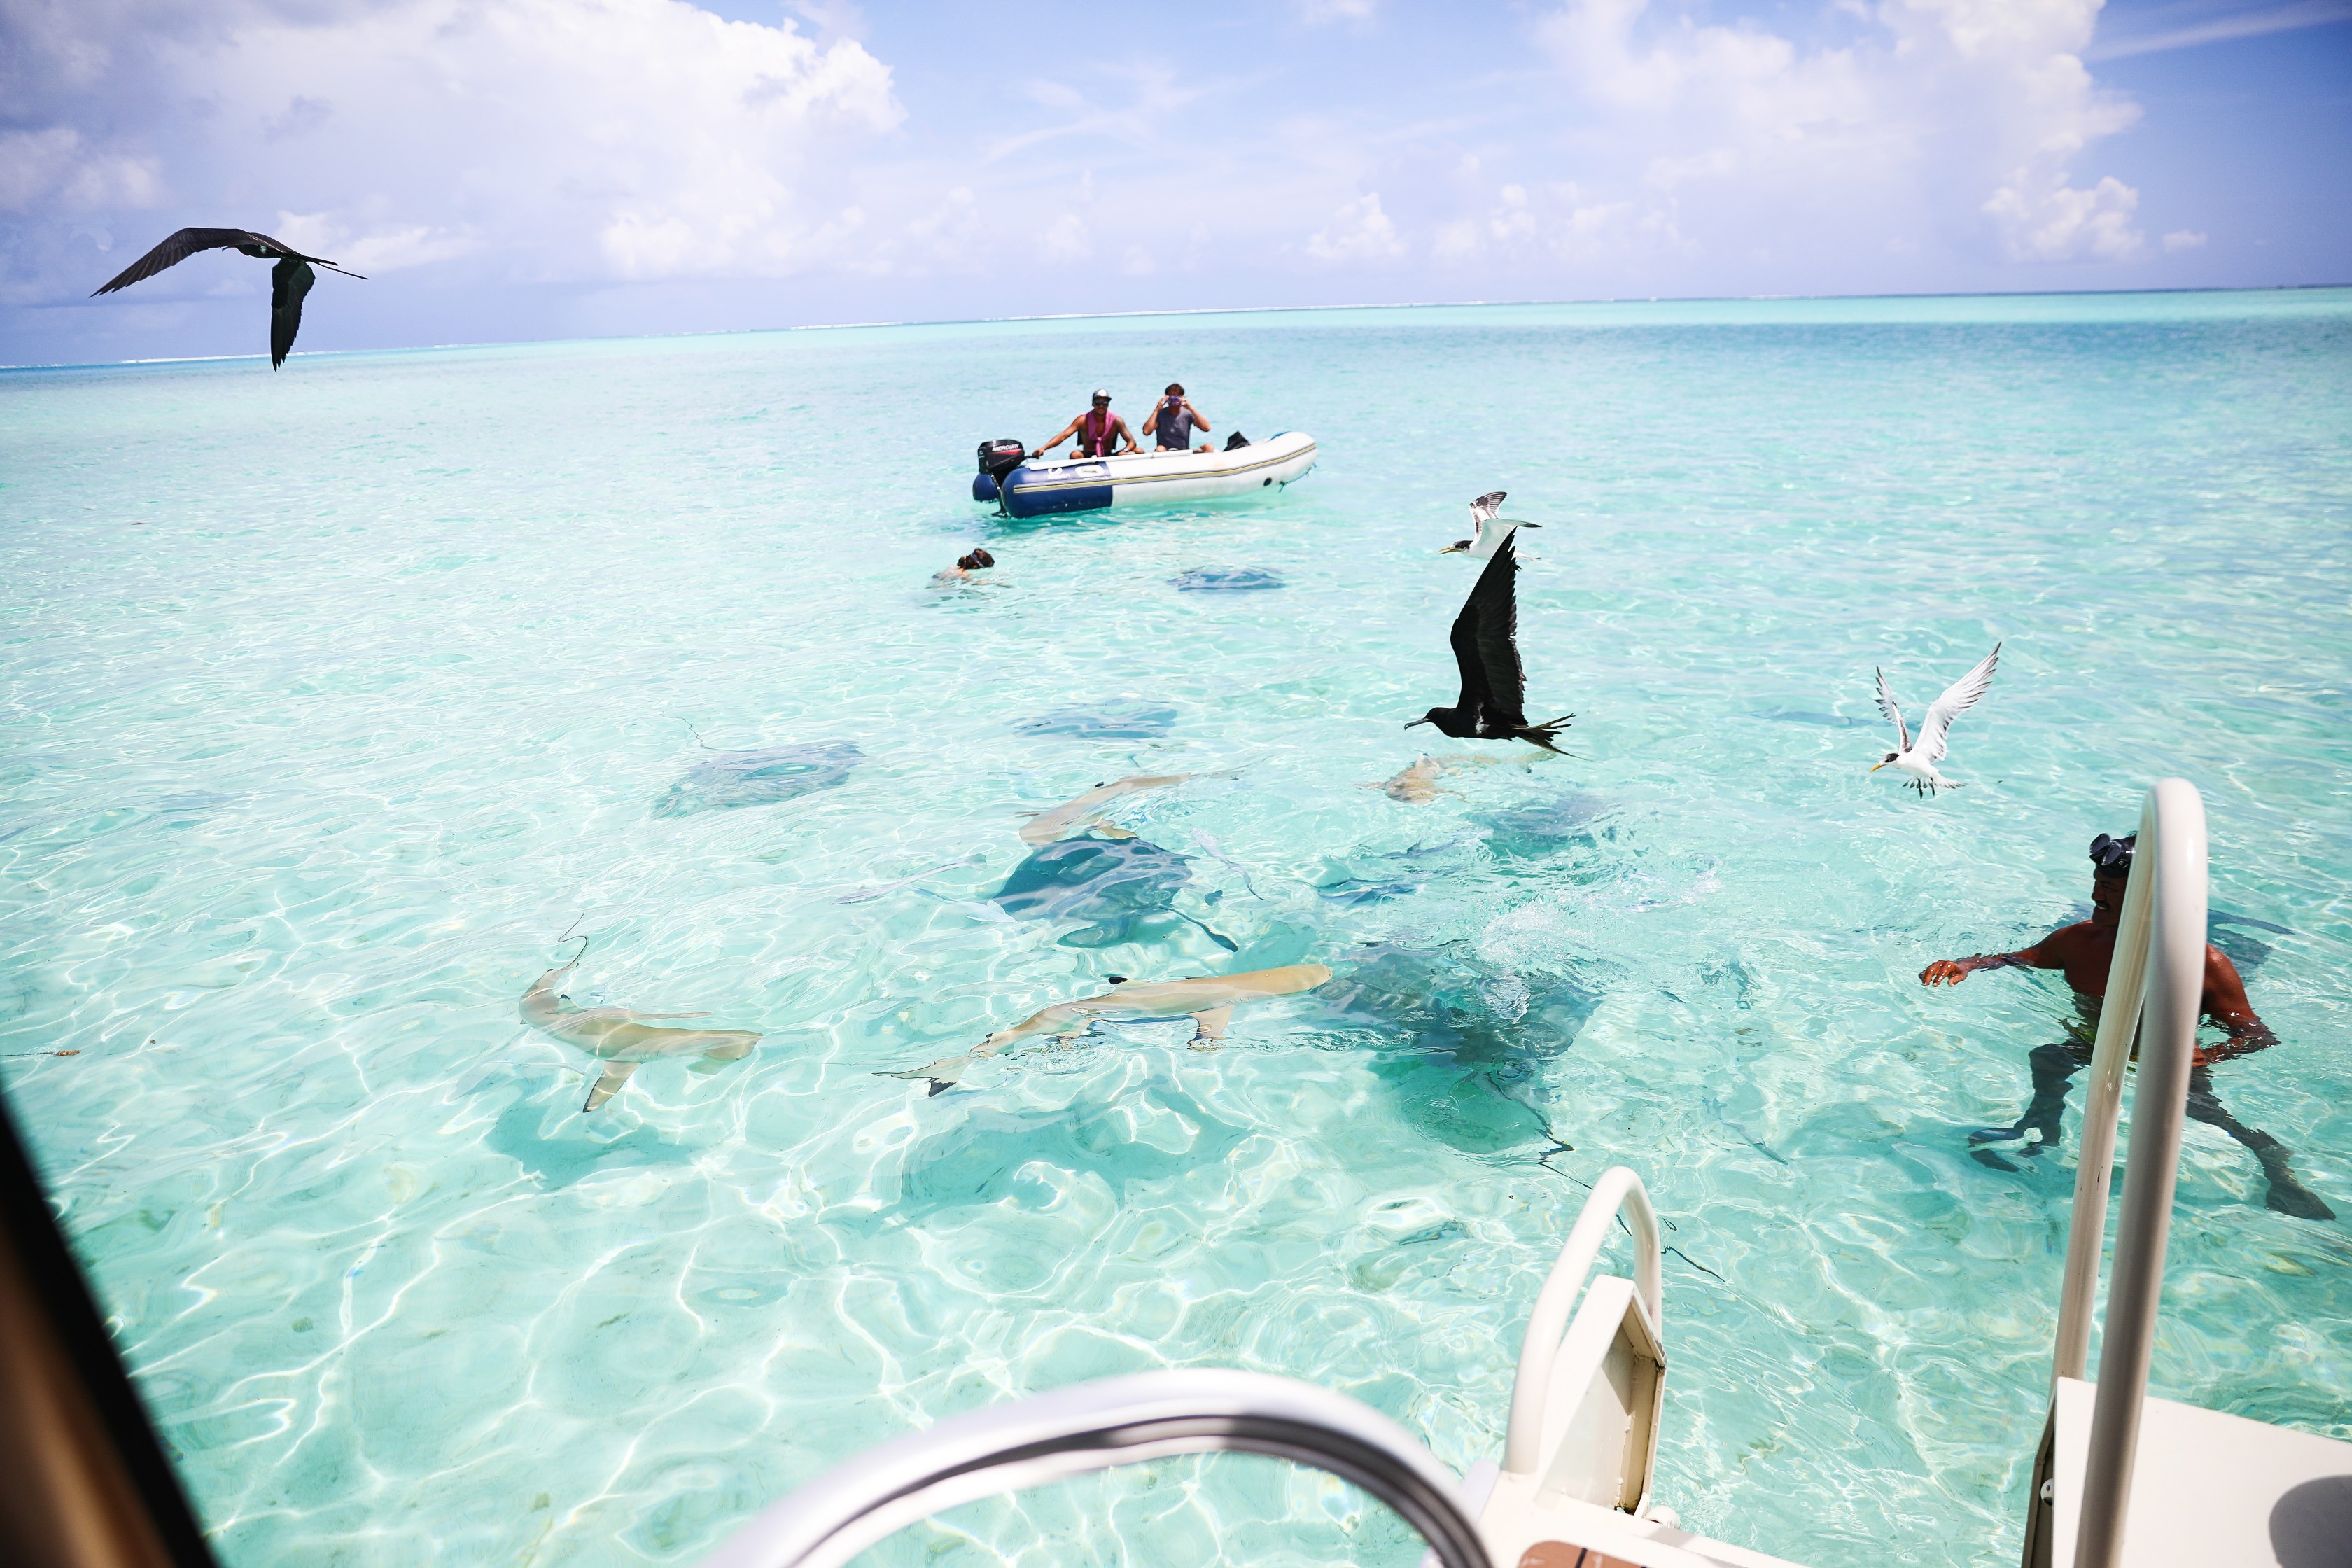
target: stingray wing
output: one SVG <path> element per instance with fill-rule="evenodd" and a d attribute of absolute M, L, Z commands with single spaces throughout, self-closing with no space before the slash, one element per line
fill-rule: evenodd
<path fill-rule="evenodd" d="M 272 268 L 271 355 L 274 369 L 280 366 L 291 349 L 300 324 L 302 301 L 315 283 L 315 274 L 306 261 L 298 258 L 289 257 L 278 262 Z"/>
<path fill-rule="evenodd" d="M 283 251 L 284 247 L 265 237 L 242 229 L 185 226 L 165 239 L 109 282 L 93 292 L 93 296 L 117 290 L 152 276 L 199 252 L 265 242 Z"/>
<path fill-rule="evenodd" d="M 1461 709 L 1478 722 L 1482 734 L 1496 729 L 1512 730 L 1523 725 L 1524 673 L 1516 644 L 1516 553 L 1507 537 L 1483 570 L 1452 630 L 1451 640 L 1462 678 Z"/>

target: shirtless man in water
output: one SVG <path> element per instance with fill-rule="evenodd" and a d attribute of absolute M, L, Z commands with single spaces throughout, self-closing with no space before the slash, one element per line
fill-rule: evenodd
<path fill-rule="evenodd" d="M 2033 1092 L 2030 1106 L 2015 1125 L 1971 1133 L 1971 1143 L 1989 1144 L 2040 1136 L 2021 1152 L 2029 1158 L 2059 1144 L 2066 1090 L 2076 1069 L 2088 1064 L 2114 951 L 2137 835 L 2116 840 L 2102 833 L 2093 842 L 2093 915 L 2018 952 L 1934 962 L 1919 976 L 1927 986 L 1959 984 L 1970 973 L 2011 967 L 2061 970 L 2076 997 L 2077 1018 L 2068 1026 L 2069 1043 L 2037 1046 L 2030 1054 Z M 2226 1031 L 2224 1041 L 2194 1049 L 2186 1114 L 2219 1128 L 2253 1153 L 2268 1179 L 2267 1205 L 2275 1211 L 2307 1219 L 2333 1219 L 2333 1210 L 2294 1178 L 2289 1150 L 2271 1135 L 2239 1122 L 2214 1097 L 2210 1067 L 2274 1045 L 2277 1038 L 2252 1008 L 2232 961 L 2210 943 L 2205 950 L 2200 1014 Z M 2018 1168 L 1988 1148 L 1978 1150 L 1975 1157 L 2000 1169 Z"/>

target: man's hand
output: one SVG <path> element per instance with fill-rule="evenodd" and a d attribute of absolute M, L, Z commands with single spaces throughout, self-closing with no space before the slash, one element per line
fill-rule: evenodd
<path fill-rule="evenodd" d="M 1956 985 L 1963 981 L 1975 966 L 1975 960 L 1940 960 L 1933 963 L 1921 972 L 1920 979 L 1924 984 L 1931 987 L 1940 984 Z"/>

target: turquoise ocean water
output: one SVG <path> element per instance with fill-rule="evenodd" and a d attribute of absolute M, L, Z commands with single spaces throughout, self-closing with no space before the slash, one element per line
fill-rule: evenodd
<path fill-rule="evenodd" d="M 2148 781 L 2178 773 L 2205 792 L 2221 940 L 2283 1043 L 2215 1072 L 2216 1091 L 2345 1222 L 2276 1214 L 2245 1148 L 2191 1123 L 2153 1376 L 2159 1393 L 2344 1436 L 2352 1408 L 2352 291 L 2277 294 L 1376 310 L 818 331 L 119 367 L 0 374 L 0 1071 L 226 1563 L 690 1563 L 753 1510 L 865 1445 L 1017 1393 L 1150 1366 L 1242 1365 L 1340 1387 L 1392 1415 L 1457 1468 L 1497 1450 L 1523 1314 L 1595 1174 L 1631 1164 L 1666 1215 L 1670 1401 L 1657 1491 L 1697 1529 L 1816 1564 L 2012 1563 L 2053 1328 L 2073 1149 L 1988 1167 L 1965 1137 L 2023 1109 L 2028 1058 L 2070 1011 L 2055 977 L 1997 973 L 1930 994 L 1914 978 L 1929 959 L 2011 947 L 2084 910 L 2089 837 L 2128 828 Z M 1416 1549 L 1359 1496 L 1262 1460 L 1173 1463 L 962 1511 L 887 1549 L 889 1562 L 1411 1562 Z M 975 441 L 1046 436 L 1104 384 L 1133 416 L 1172 377 L 1223 431 L 1314 433 L 1320 466 L 1275 502 L 1006 524 L 964 499 Z M 1475 568 L 1436 552 L 1490 488 L 1536 522 L 1518 590 L 1531 712 L 1575 712 L 1570 757 L 1459 769 L 1419 805 L 1370 789 L 1436 742 L 1402 722 L 1454 693 L 1445 631 Z M 946 1096 L 887 1077 L 1103 983 L 1311 960 L 1340 972 L 1326 994 L 1242 1012 L 1223 1050 L 1187 1050 L 1188 1025 L 1125 1026 L 982 1066 Z M 516 1005 L 574 922 L 593 939 L 572 994 L 767 1033 L 751 1057 L 707 1074 L 659 1061 L 585 1116 L 582 1052 L 525 1027 Z M 1135 772 L 1210 774 L 1120 805 L 1122 876 L 1020 906 L 1023 815 Z M 2001 669 L 1946 765 L 1969 787 L 1923 804 L 1879 774 L 1873 667 L 1917 710 L 2000 640 Z M 794 750 L 827 788 L 729 807 L 727 763 L 710 751 Z M 986 587 L 929 581 L 975 541 L 1000 560 Z M 1256 571 L 1278 585 L 1218 594 L 1176 584 L 1196 567 Z"/>

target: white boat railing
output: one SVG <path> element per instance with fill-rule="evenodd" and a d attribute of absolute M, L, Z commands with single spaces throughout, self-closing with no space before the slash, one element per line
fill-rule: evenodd
<path fill-rule="evenodd" d="M 1420 1533 L 1443 1568 L 1491 1568 L 1454 1478 L 1401 1426 L 1358 1401 L 1293 1380 L 1239 1371 L 1178 1369 L 1082 1384 L 953 1418 L 862 1454 L 814 1479 L 757 1516 L 703 1563 L 702 1568 L 836 1568 L 898 1530 L 946 1509 L 1079 1474 L 1186 1453 L 1234 1450 L 1283 1458 L 1328 1471 L 1380 1499 Z"/>
<path fill-rule="evenodd" d="M 1621 1211 L 1629 1213 L 1635 1254 L 1634 1292 L 1654 1338 L 1659 1333 L 1662 1315 L 1662 1250 L 1657 1218 L 1640 1177 L 1625 1166 L 1608 1169 L 1595 1184 L 1532 1310 L 1517 1364 L 1507 1430 L 1503 1471 L 1516 1476 L 1532 1476 L 1546 1457 L 1541 1448 L 1555 1364 L 1573 1310 Z"/>
<path fill-rule="evenodd" d="M 2052 1379 L 2084 1377 L 2102 1251 L 2123 1082 L 2136 1034 L 2140 1042 L 2131 1135 L 2084 1483 L 2077 1516 L 2074 1568 L 2116 1568 L 2119 1564 L 2162 1277 L 2203 984 L 2208 900 L 2207 829 L 2200 796 L 2185 779 L 2158 781 L 2144 804 L 2090 1070 Z M 2051 1436 L 2057 1417 L 2054 1399 L 2033 1486 L 2026 1552 L 2028 1568 L 2050 1553 Z"/>

